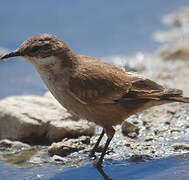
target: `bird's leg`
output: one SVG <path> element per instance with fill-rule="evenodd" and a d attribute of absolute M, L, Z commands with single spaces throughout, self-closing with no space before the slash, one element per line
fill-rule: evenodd
<path fill-rule="evenodd" d="M 94 157 L 95 155 L 95 153 L 98 147 L 100 142 L 103 137 L 105 132 L 104 129 L 103 129 L 101 134 L 98 139 L 95 145 L 91 151 L 90 152 L 90 157 Z"/>
<path fill-rule="evenodd" d="M 102 167 L 102 165 L 103 159 L 105 155 L 109 145 L 115 133 L 115 131 L 113 127 L 107 129 L 105 129 L 106 133 L 108 137 L 108 138 L 106 142 L 103 150 L 99 159 L 97 163 L 97 167 Z"/>
<path fill-rule="evenodd" d="M 107 147 L 108 149 L 109 144 L 112 139 L 113 138 L 108 138 L 105 145 L 100 157 L 97 163 L 97 167 L 102 167 L 102 165 L 103 159 L 106 153 Z"/>

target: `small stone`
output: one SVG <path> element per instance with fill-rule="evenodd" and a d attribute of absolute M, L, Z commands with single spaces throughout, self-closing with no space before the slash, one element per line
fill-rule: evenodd
<path fill-rule="evenodd" d="M 175 149 L 173 150 L 188 150 L 189 152 L 189 144 L 181 143 L 176 143 L 171 146 Z"/>
<path fill-rule="evenodd" d="M 169 131 L 172 133 L 177 132 L 181 132 L 181 129 L 177 128 L 173 128 Z"/>
<path fill-rule="evenodd" d="M 88 136 L 82 136 L 79 138 L 79 142 L 80 141 L 84 144 L 88 144 L 86 145 L 90 144 L 90 137 Z"/>
<path fill-rule="evenodd" d="M 154 140 L 154 137 L 153 136 L 146 136 L 144 139 L 145 143 L 146 142 Z"/>
<path fill-rule="evenodd" d="M 171 123 L 169 121 L 165 121 L 164 125 L 165 124 L 166 125 L 170 125 Z"/>
<path fill-rule="evenodd" d="M 67 141 L 67 139 L 57 143 L 52 143 L 52 145 L 48 148 L 48 152 L 50 155 L 51 156 L 55 155 L 62 156 L 63 156 L 63 157 L 68 155 L 73 152 L 78 152 L 78 151 L 83 149 L 86 147 L 81 143 L 79 143 L 81 142 L 77 140 L 79 139 L 68 139 Z"/>
<path fill-rule="evenodd" d="M 125 144 L 126 147 L 130 147 L 130 144 L 128 143 Z"/>
<path fill-rule="evenodd" d="M 135 120 L 136 121 L 131 122 L 134 124 L 139 124 L 139 122 Z"/>
<path fill-rule="evenodd" d="M 148 146 L 144 146 L 143 148 L 144 150 L 148 150 L 150 148 Z"/>
<path fill-rule="evenodd" d="M 60 161 L 65 162 L 66 160 L 66 158 L 56 155 L 55 155 L 52 157 L 54 161 Z"/>
<path fill-rule="evenodd" d="M 131 161 L 134 162 L 143 162 L 148 160 L 152 160 L 152 157 L 148 155 L 132 155 L 130 158 Z"/>
<path fill-rule="evenodd" d="M 1 140 L 0 143 L 0 149 L 7 149 L 5 148 L 13 149 L 17 149 L 18 150 L 28 148 L 26 149 L 30 148 L 30 145 L 17 141 L 11 141 L 7 139 L 3 139 L 5 140 Z"/>
<path fill-rule="evenodd" d="M 159 135 L 164 133 L 170 129 L 167 128 L 156 128 L 158 129 L 154 129 L 154 133 L 155 135 Z"/>
<path fill-rule="evenodd" d="M 167 110 L 167 113 L 174 114 L 176 113 L 175 110 L 176 109 L 170 108 Z"/>
<path fill-rule="evenodd" d="M 153 155 L 156 151 L 155 150 L 151 150 L 151 152 Z"/>
<path fill-rule="evenodd" d="M 137 133 L 135 132 L 131 132 L 127 134 L 128 137 L 133 139 L 134 138 L 138 137 L 137 136 Z"/>
<path fill-rule="evenodd" d="M 66 156 L 71 153 L 77 151 L 77 148 L 69 144 L 64 143 L 60 142 L 58 143 L 53 143 L 48 149 L 48 154 L 49 152 L 50 156 L 57 155 L 62 156 Z"/>
<path fill-rule="evenodd" d="M 139 143 L 135 143 L 133 144 L 132 144 L 130 148 L 133 150 L 137 149 L 139 147 Z"/>
<path fill-rule="evenodd" d="M 146 130 L 150 130 L 150 126 L 148 125 L 146 126 L 145 127 Z"/>
<path fill-rule="evenodd" d="M 139 132 L 139 128 L 136 126 L 126 121 L 124 121 L 121 128 L 122 128 L 122 131 L 123 135 L 133 138 L 137 137 L 137 136 Z"/>
<path fill-rule="evenodd" d="M 149 123 L 147 121 L 143 121 L 143 126 L 145 126 Z"/>

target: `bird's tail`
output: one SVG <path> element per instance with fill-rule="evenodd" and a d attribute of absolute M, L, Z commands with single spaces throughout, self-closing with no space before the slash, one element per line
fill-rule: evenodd
<path fill-rule="evenodd" d="M 160 98 L 162 99 L 169 100 L 177 102 L 189 103 L 189 97 L 183 97 L 183 93 L 182 90 L 174 89 L 166 89 L 166 91 L 162 97 Z"/>
<path fill-rule="evenodd" d="M 177 102 L 189 103 L 189 97 L 184 97 L 180 96 L 182 97 L 170 97 L 169 99 L 174 101 Z"/>

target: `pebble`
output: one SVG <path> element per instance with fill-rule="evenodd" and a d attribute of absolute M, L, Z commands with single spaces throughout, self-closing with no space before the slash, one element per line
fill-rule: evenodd
<path fill-rule="evenodd" d="M 173 150 L 188 150 L 189 152 L 189 144 L 181 143 L 175 143 L 171 146 L 175 149 Z"/>
<path fill-rule="evenodd" d="M 2 139 L 4 140 L 0 140 L 0 149 L 17 149 L 15 150 L 27 149 L 31 147 L 30 145 L 17 141 L 13 141 L 6 139 Z"/>
<path fill-rule="evenodd" d="M 154 137 L 153 136 L 146 136 L 144 139 L 145 143 L 146 142 L 154 140 Z"/>
<path fill-rule="evenodd" d="M 70 139 L 66 141 L 65 140 L 61 142 L 53 143 L 52 144 L 48 149 L 48 152 L 50 156 L 56 155 L 60 156 L 64 156 L 63 157 L 68 155 L 73 152 L 78 152 L 80 150 L 85 149 L 85 147 L 82 143 L 78 143 L 77 141 L 77 144 L 75 138 L 72 142 L 72 139 Z"/>

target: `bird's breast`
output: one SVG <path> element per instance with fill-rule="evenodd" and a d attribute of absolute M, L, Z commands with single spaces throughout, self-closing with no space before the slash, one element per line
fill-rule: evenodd
<path fill-rule="evenodd" d="M 84 109 L 84 105 L 72 95 L 69 89 L 69 78 L 70 76 L 68 72 L 62 72 L 57 74 L 57 73 L 50 71 L 38 70 L 42 79 L 49 90 L 59 103 L 65 107 L 66 109 L 74 114 L 81 116 L 83 116 L 82 113 L 82 109 Z"/>

